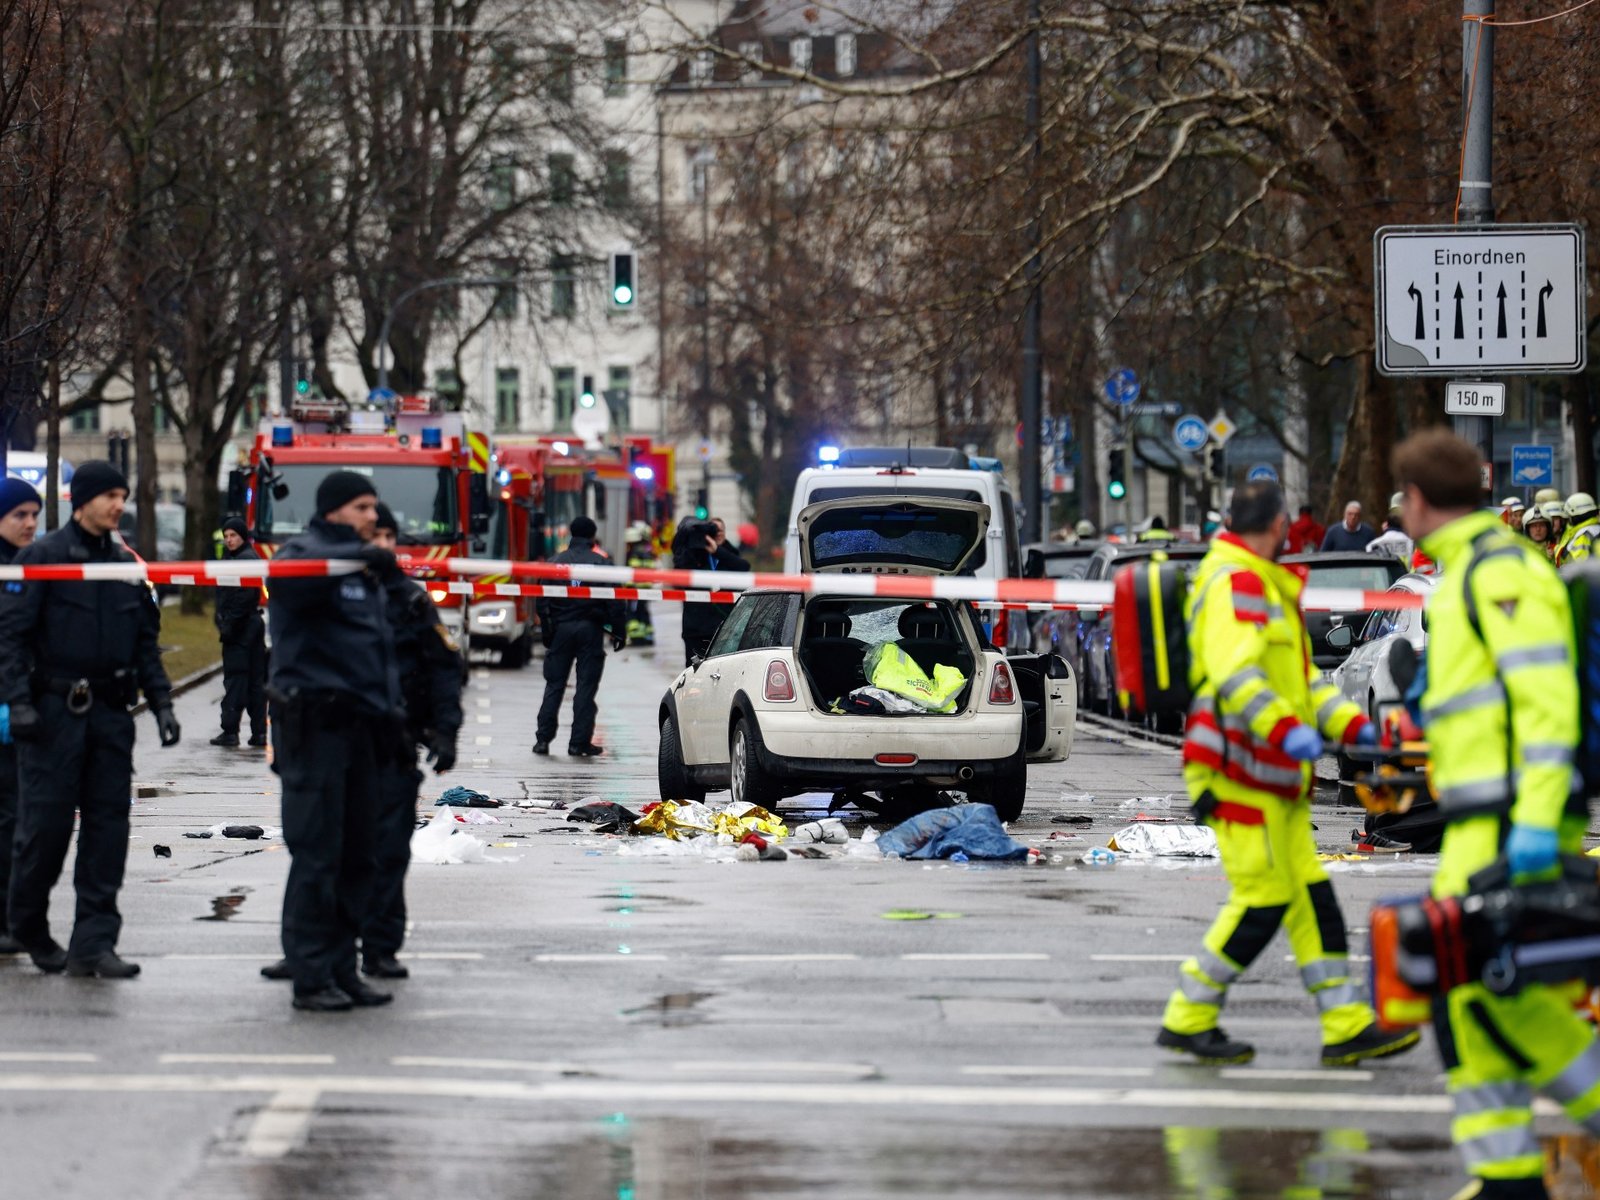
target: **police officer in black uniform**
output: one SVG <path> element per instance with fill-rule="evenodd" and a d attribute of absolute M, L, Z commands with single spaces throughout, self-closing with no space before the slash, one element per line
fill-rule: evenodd
<path fill-rule="evenodd" d="M 241 715 L 248 713 L 250 729 L 249 747 L 266 747 L 266 697 L 267 653 L 260 587 L 221 586 L 217 590 L 214 617 L 221 645 L 225 693 L 221 705 L 221 733 L 209 743 L 220 747 L 239 747 Z M 220 557 L 225 561 L 258 560 L 244 520 L 233 516 L 222 524 L 223 551 Z"/>
<path fill-rule="evenodd" d="M 336 471 L 324 478 L 316 491 L 315 516 L 303 533 L 281 546 L 275 561 L 357 559 L 368 565 L 358 573 L 324 577 L 274 579 L 268 600 L 272 644 L 270 688 L 275 771 L 281 776 L 283 835 L 292 857 L 283 906 L 282 944 L 294 984 L 294 1007 L 327 1013 L 388 1003 L 392 996 L 366 986 L 357 971 L 356 942 L 369 901 L 381 766 L 394 756 L 403 715 L 383 580 L 399 572 L 392 552 L 368 545 L 377 519 L 377 496 L 369 478 L 356 472 Z"/>
<path fill-rule="evenodd" d="M 417 746 L 425 746 L 435 775 L 443 775 L 455 766 L 461 723 L 462 658 L 424 587 L 399 572 L 385 577 L 386 613 L 392 631 L 406 717 L 405 735 L 398 754 L 381 770 L 376 842 L 375 879 L 361 934 L 362 972 L 383 978 L 406 978 L 409 970 L 396 959 L 403 942 L 406 920 L 404 888 L 422 773 L 417 765 Z M 373 545 L 393 551 L 398 542 L 398 523 L 386 504 L 380 503 Z"/>
<path fill-rule="evenodd" d="M 127 856 L 134 725 L 129 709 L 142 690 L 154 714 L 163 747 L 175 745 L 181 737 L 158 647 L 159 614 L 148 586 L 137 582 L 9 582 L 0 589 L 0 740 L 16 739 L 20 769 L 20 798 L 9 900 L 11 931 L 42 971 L 127 980 L 141 969 L 114 952 L 122 921 L 116 903 Z M 72 520 L 16 553 L 17 565 L 121 563 L 136 560 L 114 537 L 128 494 L 127 480 L 109 462 L 82 463 L 71 480 Z M 48 895 L 60 874 L 72 836 L 75 809 L 81 819 L 75 870 L 76 918 L 67 949 L 54 942 L 48 926 Z"/>
<path fill-rule="evenodd" d="M 22 944 L 10 935 L 7 903 L 18 799 L 18 761 L 15 745 L 0 745 L 0 954 L 16 954 L 23 950 Z M 33 542 L 42 505 L 39 495 L 26 481 L 13 477 L 0 480 L 0 563 L 10 564 L 19 550 Z"/>
<path fill-rule="evenodd" d="M 547 755 L 558 726 L 559 710 L 574 663 L 577 673 L 568 755 L 597 756 L 604 751 L 592 741 L 597 709 L 595 700 L 603 670 L 605 633 L 610 632 L 613 649 L 620 650 L 625 643 L 626 605 L 620 600 L 539 598 L 536 604 L 545 652 L 544 668 L 545 690 L 537 721 L 534 755 Z M 593 520 L 581 515 L 571 521 L 569 547 L 550 560 L 555 563 L 611 565 L 611 559 L 595 543 L 597 528 Z"/>

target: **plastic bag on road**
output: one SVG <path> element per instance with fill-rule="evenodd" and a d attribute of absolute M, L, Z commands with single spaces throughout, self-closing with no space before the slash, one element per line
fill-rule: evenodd
<path fill-rule="evenodd" d="M 484 808 L 501 806 L 501 802 L 493 799 L 484 794 L 457 784 L 446 790 L 435 803 L 438 806 L 452 806 Z"/>
<path fill-rule="evenodd" d="M 1187 797 L 1182 797 L 1182 806 L 1174 803 L 1181 798 L 1171 795 L 1161 796 L 1135 797 L 1122 802 L 1118 806 L 1119 811 L 1136 812 L 1167 812 L 1175 807 L 1188 807 Z"/>
<path fill-rule="evenodd" d="M 456 829 L 456 823 L 447 810 L 436 815 L 434 819 L 414 833 L 411 840 L 411 855 L 413 863 L 444 864 L 458 864 L 487 861 L 484 843 L 474 836 Z"/>
<path fill-rule="evenodd" d="M 972 859 L 1016 861 L 1028 858 L 1029 848 L 1008 836 L 993 806 L 983 804 L 964 804 L 948 808 L 934 809 L 914 816 L 880 837 L 876 844 L 883 854 L 912 859 L 948 858 L 960 851 Z"/>
<path fill-rule="evenodd" d="M 1194 825 L 1164 825 L 1134 824 L 1117 831 L 1109 842 L 1109 849 L 1134 857 L 1183 857 L 1214 858 L 1221 857 L 1214 832 L 1209 827 Z"/>
<path fill-rule="evenodd" d="M 801 844 L 822 843 L 843 845 L 851 841 L 848 831 L 841 820 L 837 818 L 827 818 L 820 821 L 811 822 L 797 826 L 793 832 L 794 841 Z"/>

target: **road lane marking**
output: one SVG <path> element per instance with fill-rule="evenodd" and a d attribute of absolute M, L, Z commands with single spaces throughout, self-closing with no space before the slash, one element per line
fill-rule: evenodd
<path fill-rule="evenodd" d="M 164 1065 L 188 1064 L 192 1065 L 215 1064 L 251 1065 L 333 1065 L 336 1061 L 335 1056 L 326 1054 L 266 1054 L 232 1053 L 162 1053 L 157 1060 Z"/>
<path fill-rule="evenodd" d="M 1037 952 L 1003 953 L 905 953 L 898 956 L 903 961 L 956 962 L 1013 961 L 1048 961 L 1050 957 L 1049 953 Z"/>
<path fill-rule="evenodd" d="M 554 1061 L 536 1061 L 426 1056 L 398 1056 L 390 1059 L 391 1065 L 400 1068 L 449 1068 L 466 1070 L 513 1071 L 545 1072 L 558 1074 L 572 1072 L 593 1073 L 591 1068 L 582 1064 Z"/>
<path fill-rule="evenodd" d="M 1097 962 L 1132 963 L 1181 963 L 1189 956 L 1178 954 L 1090 954 L 1090 961 Z"/>
<path fill-rule="evenodd" d="M 319 1093 L 315 1087 L 287 1087 L 276 1092 L 257 1114 L 244 1140 L 244 1152 L 247 1157 L 259 1159 L 283 1158 L 304 1141 L 316 1109 Z"/>
<path fill-rule="evenodd" d="M 853 953 L 783 954 L 752 954 L 725 954 L 718 956 L 720 961 L 761 963 L 855 961 L 859 961 L 859 955 Z"/>
<path fill-rule="evenodd" d="M 812 1074 L 830 1074 L 855 1076 L 878 1075 L 880 1069 L 871 1064 L 856 1063 L 808 1062 L 802 1061 L 686 1060 L 672 1063 L 673 1070 L 688 1072 L 777 1073 Z"/>
<path fill-rule="evenodd" d="M 669 956 L 662 954 L 612 953 L 591 954 L 564 954 L 560 953 L 535 955 L 535 961 L 546 963 L 578 963 L 599 962 L 644 961 L 654 962 L 667 961 Z"/>
<path fill-rule="evenodd" d="M 422 951 L 412 952 L 402 951 L 397 956 L 398 958 L 417 961 L 480 961 L 486 956 L 481 952 L 430 952 Z"/>
<path fill-rule="evenodd" d="M 47 1052 L 9 1051 L 0 1053 L 0 1062 L 13 1063 L 90 1064 L 100 1061 L 98 1056 L 92 1053 L 82 1052 Z"/>
<path fill-rule="evenodd" d="M 864 1108 L 923 1107 L 983 1109 L 1026 1108 L 1223 1111 L 1267 1118 L 1298 1112 L 1314 1117 L 1335 1113 L 1354 1116 L 1422 1115 L 1448 1118 L 1454 1109 L 1451 1100 L 1443 1094 L 1412 1095 L 1357 1092 L 1230 1090 L 1221 1088 L 1031 1087 L 929 1084 L 714 1081 L 659 1082 L 606 1079 L 568 1079 L 533 1081 L 366 1076 L 111 1074 L 81 1072 L 50 1075 L 0 1073 L 0 1092 L 201 1094 L 311 1092 L 333 1095 L 560 1102 L 767 1105 L 821 1105 Z M 1534 1107 L 1539 1115 L 1559 1115 L 1560 1106 L 1540 1099 Z"/>
<path fill-rule="evenodd" d="M 1247 1081 L 1257 1080 L 1268 1081 L 1368 1082 L 1375 1078 L 1374 1072 L 1336 1068 L 1308 1069 L 1239 1067 L 1235 1068 L 1222 1068 L 1218 1073 L 1221 1079 Z"/>
<path fill-rule="evenodd" d="M 492 701 L 491 697 L 487 696 L 480 696 L 476 698 L 476 703 L 478 707 L 488 707 L 491 705 Z"/>
<path fill-rule="evenodd" d="M 491 735 L 479 735 L 474 737 L 474 744 L 480 746 L 487 746 L 492 745 L 493 739 Z M 479 760 L 486 764 L 488 760 Z"/>
<path fill-rule="evenodd" d="M 1154 1069 L 1147 1067 L 1050 1066 L 1046 1065 L 1030 1066 L 992 1066 L 977 1065 L 961 1067 L 960 1074 L 972 1076 L 998 1076 L 1005 1077 L 1030 1076 L 1146 1078 L 1154 1075 Z"/>

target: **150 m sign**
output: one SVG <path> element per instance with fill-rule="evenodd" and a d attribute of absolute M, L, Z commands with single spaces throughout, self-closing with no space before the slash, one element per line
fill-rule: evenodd
<path fill-rule="evenodd" d="M 1399 375 L 1577 373 L 1586 364 L 1584 238 L 1580 226 L 1563 225 L 1437 226 L 1389 226 L 1375 234 L 1375 300 L 1377 365 L 1382 374 Z"/>

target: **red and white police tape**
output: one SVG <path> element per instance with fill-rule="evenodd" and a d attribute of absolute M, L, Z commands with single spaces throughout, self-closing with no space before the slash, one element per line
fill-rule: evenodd
<path fill-rule="evenodd" d="M 828 573 L 824 574 L 746 573 L 464 558 L 400 559 L 403 566 L 428 572 L 436 579 L 474 581 L 483 576 L 508 576 L 546 583 L 470 582 L 470 587 L 448 587 L 452 593 L 484 595 L 557 595 L 593 598 L 732 601 L 739 592 L 755 588 L 843 596 L 958 600 L 1009 608 L 1097 611 L 1111 605 L 1111 582 L 1022 579 L 986 580 L 968 577 Z M 148 563 L 0 565 L 0 580 L 153 582 L 184 585 L 259 586 L 271 578 L 333 576 L 360 571 L 365 564 L 352 560 L 217 560 Z M 1311 611 L 1345 611 L 1421 609 L 1426 598 L 1415 593 L 1344 588 L 1308 588 L 1302 595 L 1302 608 Z M 638 591 L 643 584 L 650 594 L 624 594 Z"/>

